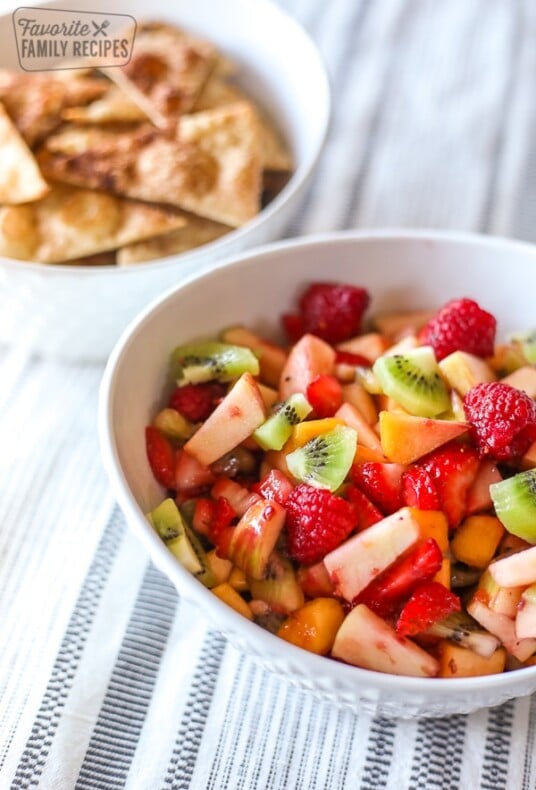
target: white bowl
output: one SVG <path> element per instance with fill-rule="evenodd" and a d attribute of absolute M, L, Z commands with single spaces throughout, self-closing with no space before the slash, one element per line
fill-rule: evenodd
<path fill-rule="evenodd" d="M 536 666 L 493 676 L 464 679 L 415 679 L 371 672 L 310 654 L 261 629 L 226 606 L 181 567 L 145 520 L 144 514 L 162 499 L 163 491 L 154 481 L 145 455 L 144 430 L 159 404 L 167 374 L 169 354 L 175 345 L 215 332 L 238 321 L 263 331 L 276 327 L 279 314 L 289 309 L 306 283 L 326 279 L 366 286 L 372 295 L 374 311 L 438 307 L 450 298 L 464 296 L 475 298 L 498 318 L 498 335 L 534 325 L 534 294 L 536 290 L 536 248 L 525 244 L 484 237 L 444 233 L 388 232 L 335 234 L 277 244 L 228 262 L 226 266 L 183 284 L 149 307 L 126 331 L 110 357 L 101 387 L 99 425 L 103 457 L 113 490 L 130 526 L 143 542 L 157 566 L 171 579 L 182 596 L 195 604 L 235 644 L 290 681 L 340 705 L 388 716 L 413 717 L 465 713 L 536 691 Z"/>
<path fill-rule="evenodd" d="M 129 14 L 139 20 L 160 19 L 181 25 L 213 41 L 239 65 L 238 81 L 273 117 L 290 145 L 295 161 L 294 173 L 283 190 L 254 220 L 216 241 L 189 253 L 120 269 L 110 266 L 53 266 L 0 258 L 0 343 L 16 343 L 43 354 L 73 359 L 102 360 L 106 357 L 124 327 L 149 300 L 190 274 L 208 269 L 229 255 L 275 238 L 290 218 L 316 163 L 326 134 L 329 116 L 329 89 L 325 71 L 313 42 L 293 19 L 267 0 L 200 0 L 169 3 L 165 0 L 116 0 L 113 12 Z M 2 49 L 2 67 L 19 68 L 11 14 L 0 16 L 0 45 Z M 105 12 L 110 9 L 107 0 L 96 0 L 91 5 L 91 12 Z M 54 8 L 73 8 L 70 0 L 52 2 Z"/>

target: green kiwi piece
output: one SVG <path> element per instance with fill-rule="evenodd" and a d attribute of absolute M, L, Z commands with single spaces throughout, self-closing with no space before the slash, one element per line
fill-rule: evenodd
<path fill-rule="evenodd" d="M 253 433 L 253 437 L 263 450 L 280 450 L 291 435 L 293 426 L 299 423 L 312 411 L 312 407 L 302 393 L 294 393 L 278 407 L 277 411 L 273 414 L 257 429 Z"/>
<path fill-rule="evenodd" d="M 289 614 L 304 605 L 304 594 L 297 580 L 292 563 L 277 552 L 273 552 L 269 559 L 263 580 L 248 578 L 248 585 L 252 598 L 261 600 L 276 612 Z"/>
<path fill-rule="evenodd" d="M 259 362 L 256 356 L 249 348 L 213 341 L 190 344 L 178 347 L 171 354 L 171 374 L 178 384 L 199 383 L 216 380 L 222 382 L 228 382 L 238 378 L 246 371 L 255 376 L 259 374 Z"/>
<path fill-rule="evenodd" d="M 525 334 L 518 335 L 513 338 L 515 340 L 520 344 L 522 353 L 530 364 L 536 364 L 536 328 Z"/>
<path fill-rule="evenodd" d="M 515 475 L 490 486 L 490 493 L 495 509 L 496 515 L 505 527 L 507 531 L 531 543 L 536 545 L 536 467 Z"/>
<path fill-rule="evenodd" d="M 338 426 L 332 430 L 314 437 L 305 444 L 286 456 L 287 467 L 295 479 L 318 488 L 325 488 L 332 492 L 339 488 L 344 481 L 353 461 L 357 443 L 357 434 L 355 430 L 347 426 Z"/>
<path fill-rule="evenodd" d="M 428 629 L 426 633 L 443 638 L 470 649 L 479 655 L 486 658 L 490 656 L 499 645 L 499 640 L 493 635 L 483 629 L 475 620 L 465 613 L 456 611 L 443 620 L 435 623 Z"/>
<path fill-rule="evenodd" d="M 214 576 L 206 560 L 206 554 L 199 540 L 185 521 L 173 499 L 167 498 L 146 516 L 168 548 L 181 564 L 208 587 L 214 586 L 215 582 Z"/>
<path fill-rule="evenodd" d="M 432 418 L 448 410 L 450 406 L 450 400 L 447 388 L 439 372 L 436 359 L 432 347 L 424 346 L 403 354 L 385 355 L 377 359 L 373 366 L 373 371 L 381 386 L 384 393 L 391 397 L 412 415 Z"/>

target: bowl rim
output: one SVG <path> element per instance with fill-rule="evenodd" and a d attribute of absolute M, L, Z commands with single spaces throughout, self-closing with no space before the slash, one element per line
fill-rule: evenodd
<path fill-rule="evenodd" d="M 258 654 L 267 653 L 273 661 L 289 659 L 307 676 L 344 681 L 344 690 L 355 686 L 356 696 L 361 688 L 397 694 L 432 693 L 437 700 L 456 692 L 492 691 L 507 686 L 510 697 L 516 697 L 516 688 L 536 679 L 536 666 L 519 668 L 498 674 L 459 678 L 420 678 L 377 672 L 316 655 L 283 640 L 243 617 L 212 594 L 176 560 L 151 528 L 129 487 L 119 462 L 112 418 L 112 406 L 117 373 L 122 357 L 155 311 L 174 299 L 177 293 L 212 277 L 224 276 L 224 269 L 240 267 L 265 256 L 289 250 L 351 242 L 358 244 L 372 241 L 434 242 L 475 246 L 516 251 L 536 257 L 536 245 L 505 237 L 463 231 L 398 228 L 334 231 L 274 242 L 231 257 L 211 270 L 191 275 L 156 298 L 126 327 L 110 355 L 102 378 L 99 392 L 98 429 L 102 459 L 114 495 L 130 527 L 145 546 L 152 560 L 171 580 L 184 598 L 202 609 L 205 601 L 208 605 L 207 618 L 218 631 L 243 635 L 246 640 L 254 643 Z"/>
<path fill-rule="evenodd" d="M 78 264 L 69 266 L 69 262 L 50 264 L 29 260 L 22 260 L 0 255 L 0 267 L 18 270 L 22 267 L 29 272 L 49 273 L 53 277 L 68 273 L 72 276 L 83 278 L 99 272 L 114 276 L 124 275 L 125 271 L 142 272 L 170 266 L 177 263 L 192 264 L 197 260 L 201 260 L 214 249 L 221 251 L 222 258 L 229 254 L 228 247 L 254 232 L 259 227 L 270 221 L 273 215 L 282 211 L 309 179 L 317 164 L 325 144 L 331 119 L 332 101 L 330 83 L 325 62 L 313 38 L 303 26 L 283 8 L 271 0 L 256 0 L 257 4 L 265 7 L 269 13 L 277 14 L 286 26 L 293 30 L 293 35 L 299 37 L 307 50 L 316 70 L 315 81 L 315 100 L 319 102 L 321 113 L 320 122 L 313 138 L 314 145 L 308 157 L 293 170 L 286 184 L 276 196 L 252 219 L 243 225 L 232 229 L 221 237 L 192 250 L 138 263 L 130 267 L 118 266 L 114 264 Z M 53 0 L 39 3 L 40 6 L 53 5 Z M 12 13 L 8 12 L 0 16 L 5 17 Z"/>

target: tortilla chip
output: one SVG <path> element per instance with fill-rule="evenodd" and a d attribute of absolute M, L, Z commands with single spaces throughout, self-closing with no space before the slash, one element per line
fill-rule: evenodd
<path fill-rule="evenodd" d="M 149 116 L 158 127 L 165 128 L 170 120 L 175 121 L 181 114 L 189 112 L 216 63 L 217 53 L 213 45 L 182 30 L 163 23 L 149 22 L 138 26 L 130 62 L 119 69 L 110 69 L 105 71 Z"/>
<path fill-rule="evenodd" d="M 149 119 L 139 105 L 130 100 L 120 88 L 112 86 L 103 97 L 89 104 L 65 109 L 62 113 L 62 119 L 67 121 L 91 124 L 120 123 L 145 122 Z"/>
<path fill-rule="evenodd" d="M 187 223 L 184 227 L 166 234 L 143 241 L 134 243 L 121 248 L 117 252 L 117 262 L 119 266 L 135 264 L 162 257 L 183 253 L 208 243 L 231 231 L 231 227 L 193 215 L 185 215 Z"/>
<path fill-rule="evenodd" d="M 0 104 L 0 203 L 9 204 L 18 204 L 40 199 L 50 190 L 42 176 L 33 155 L 9 117 L 2 104 Z"/>
<path fill-rule="evenodd" d="M 101 79 L 91 79 L 83 77 L 69 79 L 53 77 L 47 74 L 25 74 L 0 69 L 0 98 L 12 120 L 28 145 L 32 147 L 55 129 L 61 122 L 61 113 L 67 106 L 75 106 L 87 103 L 101 96 L 107 90 L 107 83 Z"/>
<path fill-rule="evenodd" d="M 109 250 L 180 227 L 186 222 L 182 217 L 173 212 L 100 193 L 61 185 L 53 185 L 49 194 L 37 202 L 0 208 L 0 254 L 8 257 L 47 263 L 57 263 L 92 255 Z"/>
<path fill-rule="evenodd" d="M 260 206 L 261 166 L 256 115 L 247 103 L 239 103 L 228 107 L 183 117 L 179 123 L 176 137 L 146 125 L 128 131 L 102 127 L 69 127 L 48 138 L 37 158 L 46 177 L 84 187 L 100 189 L 121 195 L 151 202 L 168 204 L 227 225 L 237 226 L 246 222 L 257 214 Z"/>

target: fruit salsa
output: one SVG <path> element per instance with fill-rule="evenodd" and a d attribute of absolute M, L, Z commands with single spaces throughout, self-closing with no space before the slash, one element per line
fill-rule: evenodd
<path fill-rule="evenodd" d="M 370 670 L 409 676 L 450 678 L 492 674 L 536 664 L 536 334 L 523 335 L 499 345 L 494 317 L 470 298 L 451 300 L 437 311 L 377 315 L 363 328 L 370 297 L 365 288 L 322 281 L 305 287 L 295 311 L 280 317 L 289 345 L 276 345 L 243 326 L 227 327 L 216 339 L 180 346 L 171 353 L 172 394 L 146 430 L 147 456 L 156 480 L 167 489 L 167 496 L 147 517 L 176 558 L 219 598 L 247 618 L 305 650 Z"/>

